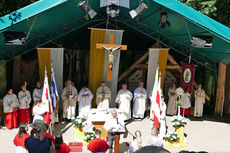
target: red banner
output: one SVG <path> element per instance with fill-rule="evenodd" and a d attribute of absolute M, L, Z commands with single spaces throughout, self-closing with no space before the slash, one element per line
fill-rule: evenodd
<path fill-rule="evenodd" d="M 195 65 L 186 63 L 182 63 L 182 68 L 181 77 L 180 86 L 184 91 L 189 93 L 191 94 L 192 92 L 194 79 L 195 73 Z"/>

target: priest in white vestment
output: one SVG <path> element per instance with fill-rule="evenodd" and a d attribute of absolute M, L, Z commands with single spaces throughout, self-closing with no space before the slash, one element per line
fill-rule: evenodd
<path fill-rule="evenodd" d="M 63 105 L 63 118 L 66 119 L 70 120 L 71 119 L 75 119 L 76 105 L 77 100 L 78 96 L 78 94 L 77 90 L 72 84 L 71 80 L 68 80 L 66 84 L 67 84 L 65 88 L 63 90 L 61 97 L 62 97 Z"/>
<path fill-rule="evenodd" d="M 81 89 L 79 93 L 78 100 L 79 110 L 79 114 L 78 116 L 82 118 L 83 117 L 87 119 L 89 111 L 90 111 L 91 107 L 91 103 L 93 96 L 93 95 L 90 90 L 86 87 L 85 87 Z"/>
<path fill-rule="evenodd" d="M 177 84 L 173 83 L 172 87 L 169 89 L 168 94 L 169 99 L 167 109 L 167 115 L 176 115 L 177 113 L 177 103 L 176 105 L 177 98 L 176 89 L 176 85 Z"/>
<path fill-rule="evenodd" d="M 121 91 L 120 89 L 119 91 L 116 98 L 115 102 L 119 105 L 118 113 L 122 114 L 122 115 L 124 118 L 124 120 L 129 120 L 131 117 L 131 112 L 130 103 L 133 97 L 133 94 L 127 89 L 127 85 L 125 84 L 123 84 L 122 87 Z"/>
<path fill-rule="evenodd" d="M 133 114 L 133 118 L 136 119 L 142 119 L 144 118 L 144 114 L 146 110 L 146 104 L 147 96 L 147 92 L 145 88 L 144 87 L 144 83 L 142 82 L 140 82 L 139 87 L 134 90 L 134 99 Z"/>
<path fill-rule="evenodd" d="M 100 84 L 102 85 L 97 89 L 96 96 L 96 100 L 97 108 L 102 109 L 108 109 L 109 107 L 109 103 L 111 100 L 111 92 L 109 88 L 107 87 L 105 82 L 104 81 Z"/>
<path fill-rule="evenodd" d="M 195 106 L 194 113 L 194 117 L 202 117 L 203 115 L 203 106 L 205 103 L 205 91 L 202 89 L 202 85 L 200 84 L 199 83 L 198 88 L 195 92 Z"/>

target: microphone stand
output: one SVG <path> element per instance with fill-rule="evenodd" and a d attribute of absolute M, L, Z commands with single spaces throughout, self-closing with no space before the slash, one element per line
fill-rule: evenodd
<path fill-rule="evenodd" d="M 122 125 L 122 124 L 117 121 L 117 122 L 122 128 L 127 130 L 127 131 L 133 138 L 133 140 L 137 138 L 130 132 L 129 131 L 129 130 Z"/>

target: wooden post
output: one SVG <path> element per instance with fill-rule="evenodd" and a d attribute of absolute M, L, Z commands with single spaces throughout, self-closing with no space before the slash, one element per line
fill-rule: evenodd
<path fill-rule="evenodd" d="M 225 89 L 224 104 L 224 109 L 223 107 L 224 111 L 223 109 L 224 115 L 227 114 L 229 107 L 229 103 L 230 89 L 230 66 L 227 66 L 226 75 L 226 80 Z"/>
<path fill-rule="evenodd" d="M 222 117 L 223 113 L 224 99 L 225 88 L 226 76 L 226 65 L 222 63 L 219 63 L 218 78 L 217 91 L 216 98 L 215 113 L 217 115 Z"/>
<path fill-rule="evenodd" d="M 114 140 L 115 138 L 114 147 L 114 153 L 119 153 L 119 144 L 120 134 L 115 134 L 114 138 L 115 136 Z"/>

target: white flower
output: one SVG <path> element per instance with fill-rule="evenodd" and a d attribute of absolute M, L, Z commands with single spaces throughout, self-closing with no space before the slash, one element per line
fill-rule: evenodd
<path fill-rule="evenodd" d="M 180 115 L 178 115 L 178 120 L 182 120 L 184 118 Z"/>
<path fill-rule="evenodd" d="M 176 136 L 173 135 L 172 138 L 175 139 L 176 139 Z"/>

